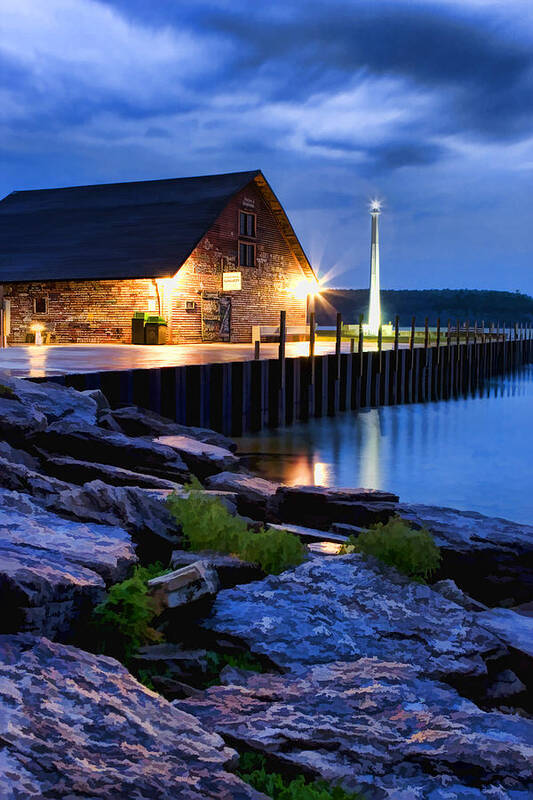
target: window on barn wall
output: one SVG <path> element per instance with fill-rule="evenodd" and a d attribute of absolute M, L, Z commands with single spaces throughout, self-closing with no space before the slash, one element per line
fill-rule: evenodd
<path fill-rule="evenodd" d="M 253 213 L 249 213 L 241 211 L 239 219 L 239 234 L 242 236 L 250 237 L 252 238 L 256 236 L 256 215 Z"/>
<path fill-rule="evenodd" d="M 255 245 L 241 242 L 239 244 L 239 266 L 255 267 Z"/>
<path fill-rule="evenodd" d="M 48 310 L 48 298 L 45 296 L 41 296 L 34 298 L 34 314 L 46 314 Z"/>

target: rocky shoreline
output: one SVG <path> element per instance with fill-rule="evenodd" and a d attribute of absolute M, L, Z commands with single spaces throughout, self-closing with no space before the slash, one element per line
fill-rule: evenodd
<path fill-rule="evenodd" d="M 533 796 L 533 527 L 471 513 L 401 502 L 395 494 L 369 490 L 279 486 L 242 470 L 234 443 L 214 431 L 186 427 L 136 407 L 111 408 L 100 391 L 79 392 L 53 383 L 37 383 L 0 375 L 0 591 L 2 602 L 0 650 L 2 754 L 0 778 L 4 798 L 266 798 L 234 773 L 239 751 L 263 752 L 281 770 L 322 779 L 369 798 L 491 798 L 521 800 Z M 187 497 L 190 481 L 201 482 L 200 494 L 220 498 L 227 510 L 245 519 L 250 531 L 286 529 L 311 547 L 302 565 L 266 577 L 257 565 L 230 556 L 186 550 L 181 530 L 165 501 L 172 492 Z M 173 572 L 151 581 L 151 591 L 165 596 L 165 642 L 141 648 L 135 662 L 150 671 L 152 691 L 115 659 L 89 652 L 88 619 L 109 588 L 127 577 L 135 565 L 159 561 Z M 431 585 L 418 584 L 374 559 L 357 554 L 335 555 L 336 546 L 370 525 L 398 514 L 414 527 L 431 529 L 443 559 Z"/>

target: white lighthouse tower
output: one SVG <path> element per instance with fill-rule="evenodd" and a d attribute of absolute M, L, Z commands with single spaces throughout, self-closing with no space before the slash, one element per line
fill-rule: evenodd
<path fill-rule="evenodd" d="M 379 216 L 381 212 L 381 203 L 377 200 L 373 200 L 370 206 L 370 212 L 372 220 L 371 235 L 370 289 L 369 302 L 368 327 L 368 334 L 372 336 L 377 336 L 380 328 L 381 320 L 380 285 L 379 231 Z"/>

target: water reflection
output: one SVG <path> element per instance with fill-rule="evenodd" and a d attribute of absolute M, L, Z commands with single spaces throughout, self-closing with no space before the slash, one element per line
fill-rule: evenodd
<path fill-rule="evenodd" d="M 474 397 L 466 397 L 433 403 L 386 407 L 317 420 L 241 439 L 238 448 L 249 455 L 247 461 L 250 467 L 267 477 L 294 485 L 301 483 L 338 486 L 363 486 L 396 491 L 404 501 L 428 503 L 478 511 L 529 523 L 533 523 L 533 482 L 531 476 L 533 441 L 531 426 L 533 407 L 533 367 L 529 366 L 518 374 L 490 382 Z"/>

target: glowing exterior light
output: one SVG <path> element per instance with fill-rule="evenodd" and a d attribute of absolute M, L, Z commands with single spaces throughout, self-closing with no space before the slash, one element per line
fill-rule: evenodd
<path fill-rule="evenodd" d="M 379 231 L 378 220 L 381 209 L 381 204 L 379 200 L 373 200 L 370 205 L 370 213 L 372 218 L 371 239 L 370 287 L 368 325 L 368 333 L 372 336 L 377 336 L 381 322 L 380 291 L 380 271 L 379 248 Z"/>
<path fill-rule="evenodd" d="M 303 279 L 292 286 L 290 291 L 295 299 L 304 300 L 307 298 L 312 297 L 318 294 L 320 290 L 320 285 L 318 281 Z"/>

